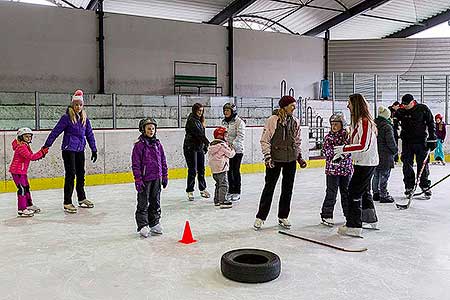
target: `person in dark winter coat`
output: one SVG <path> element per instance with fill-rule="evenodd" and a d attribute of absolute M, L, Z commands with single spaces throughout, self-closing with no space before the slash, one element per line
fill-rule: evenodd
<path fill-rule="evenodd" d="M 95 139 L 91 124 L 84 109 L 83 91 L 77 90 L 72 97 L 72 104 L 68 108 L 66 112 L 60 119 L 47 138 L 43 147 L 50 148 L 58 136 L 64 132 L 61 148 L 65 171 L 64 194 L 64 210 L 69 213 L 76 213 L 77 209 L 72 203 L 72 197 L 74 186 L 74 181 L 76 176 L 76 189 L 79 206 L 83 208 L 94 208 L 94 203 L 86 198 L 86 194 L 84 189 L 85 179 L 85 153 L 86 139 L 91 150 L 91 159 L 94 164 L 97 159 L 97 151 Z"/>
<path fill-rule="evenodd" d="M 378 130 L 377 141 L 379 159 L 379 163 L 375 170 L 372 182 L 373 198 L 374 201 L 380 201 L 380 203 L 393 203 L 394 199 L 389 194 L 387 187 L 391 169 L 394 168 L 394 157 L 398 152 L 398 148 L 394 136 L 394 132 L 390 117 L 391 115 L 390 110 L 383 106 L 378 107 L 378 117 L 374 120 Z"/>
<path fill-rule="evenodd" d="M 405 195 L 408 196 L 413 192 L 416 177 L 413 166 L 414 162 L 414 156 L 417 163 L 417 172 L 419 173 L 425 160 L 427 151 L 433 151 L 436 147 L 436 139 L 434 118 L 429 108 L 424 104 L 418 104 L 411 94 L 405 94 L 402 98 L 402 108 L 398 109 L 396 114 L 401 126 L 402 152 L 401 157 L 403 164 L 403 171 L 405 190 Z M 432 193 L 429 189 L 431 182 L 428 178 L 429 174 L 429 168 L 427 163 L 422 173 L 419 184 L 420 188 L 423 190 L 426 197 L 431 197 Z"/>
<path fill-rule="evenodd" d="M 188 116 L 185 128 L 185 135 L 183 149 L 184 156 L 188 167 L 187 186 L 186 191 L 188 200 L 193 201 L 194 199 L 194 193 L 195 177 L 197 177 L 200 193 L 203 198 L 209 198 L 210 194 L 207 190 L 205 175 L 205 155 L 208 150 L 209 141 L 206 137 L 205 132 L 205 126 L 204 109 L 203 105 L 199 103 L 195 103 L 192 107 L 192 112 Z"/>
<path fill-rule="evenodd" d="M 399 132 L 400 127 L 399 125 L 399 121 L 396 115 L 396 112 L 400 106 L 400 102 L 396 101 L 389 107 L 389 108 L 391 112 L 391 117 L 393 126 L 394 134 L 394 139 L 396 143 L 396 144 L 398 148 Z M 394 162 L 397 163 L 399 159 L 399 156 L 397 152 L 394 157 Z"/>
<path fill-rule="evenodd" d="M 334 226 L 333 213 L 338 189 L 340 190 L 341 200 L 341 205 L 345 217 L 348 211 L 348 187 L 353 168 L 351 154 L 347 155 L 337 162 L 333 162 L 334 152 L 334 147 L 347 144 L 349 143 L 349 137 L 347 132 L 345 129 L 346 125 L 345 116 L 341 113 L 334 113 L 330 118 L 331 131 L 325 136 L 322 150 L 325 156 L 326 162 L 325 172 L 326 176 L 326 195 L 322 207 L 321 214 L 322 224 L 329 226 Z"/>
<path fill-rule="evenodd" d="M 134 145 L 132 155 L 132 169 L 135 182 L 135 188 L 138 193 L 137 198 L 137 205 L 135 215 L 137 226 L 137 231 L 145 238 L 151 234 L 158 235 L 162 234 L 162 228 L 160 224 L 161 212 L 160 197 L 161 187 L 166 188 L 168 184 L 168 169 L 165 155 L 163 147 L 161 143 L 156 137 L 157 122 L 151 118 L 145 118 L 140 121 L 139 128 L 141 135 L 138 140 Z"/>
<path fill-rule="evenodd" d="M 435 116 L 436 128 L 437 146 L 434 153 L 434 159 L 439 163 L 443 163 L 441 164 L 445 165 L 445 155 L 443 149 L 443 145 L 445 140 L 446 134 L 446 125 L 443 120 L 442 114 L 438 114 Z"/>

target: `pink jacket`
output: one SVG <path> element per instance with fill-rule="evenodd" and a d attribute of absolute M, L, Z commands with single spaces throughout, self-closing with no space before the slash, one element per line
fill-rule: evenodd
<path fill-rule="evenodd" d="M 9 169 L 10 173 L 14 174 L 18 174 L 25 175 L 27 174 L 30 161 L 34 161 L 42 158 L 44 155 L 42 151 L 39 151 L 33 154 L 30 145 L 24 142 L 20 142 L 15 139 L 12 143 L 12 147 L 14 151 L 14 155 Z"/>
<path fill-rule="evenodd" d="M 213 174 L 221 173 L 229 170 L 229 158 L 235 157 L 235 150 L 228 146 L 228 144 L 222 140 L 216 139 L 211 142 L 208 151 L 208 155 L 209 165 Z"/>

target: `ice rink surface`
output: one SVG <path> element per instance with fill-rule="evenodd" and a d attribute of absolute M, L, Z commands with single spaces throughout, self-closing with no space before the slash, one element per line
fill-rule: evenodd
<path fill-rule="evenodd" d="M 168 189 L 162 192 L 162 223 L 164 234 L 143 239 L 137 235 L 134 217 L 136 195 L 133 184 L 87 187 L 87 196 L 95 202 L 94 209 L 79 209 L 78 214 L 68 215 L 62 211 L 62 189 L 32 192 L 35 204 L 42 208 L 42 213 L 32 218 L 16 218 L 17 201 L 14 193 L 0 194 L 0 299 L 178 299 L 182 300 L 195 299 L 312 299 L 317 300 L 348 299 L 407 300 L 450 299 L 450 179 L 434 188 L 432 200 L 414 200 L 410 209 L 401 211 L 396 209 L 393 204 L 376 204 L 380 231 L 363 230 L 364 240 L 336 235 L 337 226 L 331 229 L 320 224 L 320 209 L 325 193 L 325 177 L 323 169 L 307 169 L 297 172 L 290 218 L 292 225 L 291 233 L 325 241 L 349 248 L 368 247 L 368 251 L 361 253 L 346 253 L 279 234 L 276 215 L 279 192 L 277 187 L 271 212 L 262 230 L 256 233 L 252 228 L 264 179 L 264 174 L 244 175 L 242 200 L 231 209 L 225 210 L 214 207 L 212 199 L 200 199 L 197 190 L 195 202 L 188 202 L 185 197 L 185 180 L 170 180 Z M 282 271 L 279 279 L 263 284 L 244 284 L 231 281 L 222 276 L 220 270 L 220 257 L 228 250 L 247 247 L 267 249 L 278 254 L 282 261 Z M 390 193 L 397 199 L 401 199 L 403 192 L 401 169 L 397 167 L 393 171 L 389 185 Z M 179 243 L 187 219 L 198 243 L 187 245 Z M 450 166 L 431 166 L 430 178 L 434 182 L 450 172 Z M 338 200 L 334 219 L 341 225 L 344 221 Z M 212 178 L 208 178 L 209 190 L 214 191 Z"/>

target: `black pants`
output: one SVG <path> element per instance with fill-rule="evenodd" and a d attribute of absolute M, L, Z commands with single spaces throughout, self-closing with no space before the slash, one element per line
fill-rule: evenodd
<path fill-rule="evenodd" d="M 417 176 L 420 171 L 424 162 L 427 151 L 426 144 L 413 144 L 402 142 L 402 150 L 401 159 L 403 163 L 403 178 L 405 189 L 412 189 L 415 184 L 416 174 L 415 174 L 413 165 L 414 163 L 414 157 L 415 155 L 417 166 Z M 428 179 L 429 173 L 429 168 L 427 163 L 420 179 L 419 185 L 422 189 L 426 189 L 431 185 L 431 181 Z"/>
<path fill-rule="evenodd" d="M 321 218 L 333 218 L 333 213 L 337 195 L 338 189 L 340 190 L 341 200 L 341 206 L 345 217 L 348 213 L 348 187 L 350 179 L 350 175 L 346 176 L 326 175 L 326 195 L 322 207 Z"/>
<path fill-rule="evenodd" d="M 152 227 L 158 224 L 160 220 L 161 214 L 160 198 L 161 188 L 161 180 L 157 179 L 149 182 L 144 182 L 144 190 L 137 195 L 137 205 L 135 215 L 137 226 L 137 231 L 146 226 Z"/>
<path fill-rule="evenodd" d="M 259 205 L 259 209 L 256 218 L 266 220 L 271 207 L 274 190 L 280 174 L 282 170 L 282 184 L 278 212 L 278 218 L 288 218 L 290 211 L 290 206 L 296 171 L 296 161 L 283 163 L 281 162 L 275 162 L 275 168 L 266 168 L 265 185 L 261 197 Z"/>
<path fill-rule="evenodd" d="M 229 159 L 229 165 L 230 163 L 228 174 L 228 178 L 229 188 L 228 192 L 231 194 L 241 194 L 241 177 L 240 168 L 243 155 L 243 153 L 236 153 L 234 157 Z"/>
<path fill-rule="evenodd" d="M 198 183 L 200 191 L 206 190 L 205 171 L 205 155 L 203 150 L 196 151 L 191 149 L 184 148 L 184 154 L 185 158 L 188 168 L 187 185 L 186 192 L 194 192 L 195 178 L 197 176 Z"/>
<path fill-rule="evenodd" d="M 77 198 L 79 202 L 87 198 L 84 190 L 85 180 L 85 152 L 62 151 L 62 155 L 64 164 L 65 171 L 64 192 L 64 204 L 72 204 L 72 196 L 74 188 L 74 181 L 76 176 L 76 186 Z"/>
<path fill-rule="evenodd" d="M 370 223 L 374 223 L 378 221 L 372 197 L 364 197 L 364 194 L 367 194 L 367 190 L 370 189 L 371 180 L 376 166 L 364 166 L 354 165 L 354 172 L 349 184 L 348 210 L 348 214 L 346 217 L 346 227 L 361 228 L 362 226 L 362 222 Z"/>
<path fill-rule="evenodd" d="M 399 156 L 398 151 L 394 156 L 394 161 L 397 162 L 399 161 Z M 398 137 L 394 137 L 395 141 L 395 142 L 398 148 L 398 142 L 399 138 Z"/>

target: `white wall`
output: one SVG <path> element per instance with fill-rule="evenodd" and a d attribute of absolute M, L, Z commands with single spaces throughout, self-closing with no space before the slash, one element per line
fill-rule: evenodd
<path fill-rule="evenodd" d="M 107 92 L 126 93 L 134 94 L 139 93 L 162 95 L 173 94 L 173 64 L 174 60 L 218 63 L 218 85 L 223 87 L 224 95 L 228 95 L 228 67 L 226 45 L 227 47 L 227 28 L 219 26 L 191 23 L 114 14 L 106 14 L 105 25 L 105 47 L 106 71 L 105 76 Z"/>
<path fill-rule="evenodd" d="M 296 96 L 317 98 L 318 92 L 318 85 L 324 74 L 324 40 L 317 38 L 305 37 L 285 34 L 236 29 L 234 42 L 235 50 L 234 70 L 235 90 L 235 95 L 246 97 L 263 96 L 280 97 L 280 83 L 284 78 L 287 82 L 289 88 L 294 87 Z"/>
<path fill-rule="evenodd" d="M 13 3 L 0 1 L 0 91 L 72 92 L 76 88 L 82 88 L 87 92 L 96 92 L 98 88 L 97 16 L 91 11 Z M 223 87 L 224 96 L 228 94 L 228 78 L 227 27 L 107 13 L 105 17 L 105 88 L 107 93 L 167 95 L 173 94 L 173 60 L 208 62 L 218 63 L 218 84 Z M 296 96 L 311 97 L 316 93 L 314 88 L 323 76 L 323 63 L 324 45 L 322 39 L 239 29 L 235 29 L 235 46 L 234 75 L 236 96 L 247 97 L 278 97 L 280 93 L 280 81 L 285 78 L 288 82 L 288 88 L 295 87 Z"/>
<path fill-rule="evenodd" d="M 0 91 L 72 91 L 81 86 L 88 91 L 95 91 L 97 87 L 97 48 L 95 39 L 97 32 L 95 13 L 91 11 L 76 10 L 34 5 L 11 3 L 0 1 Z"/>

